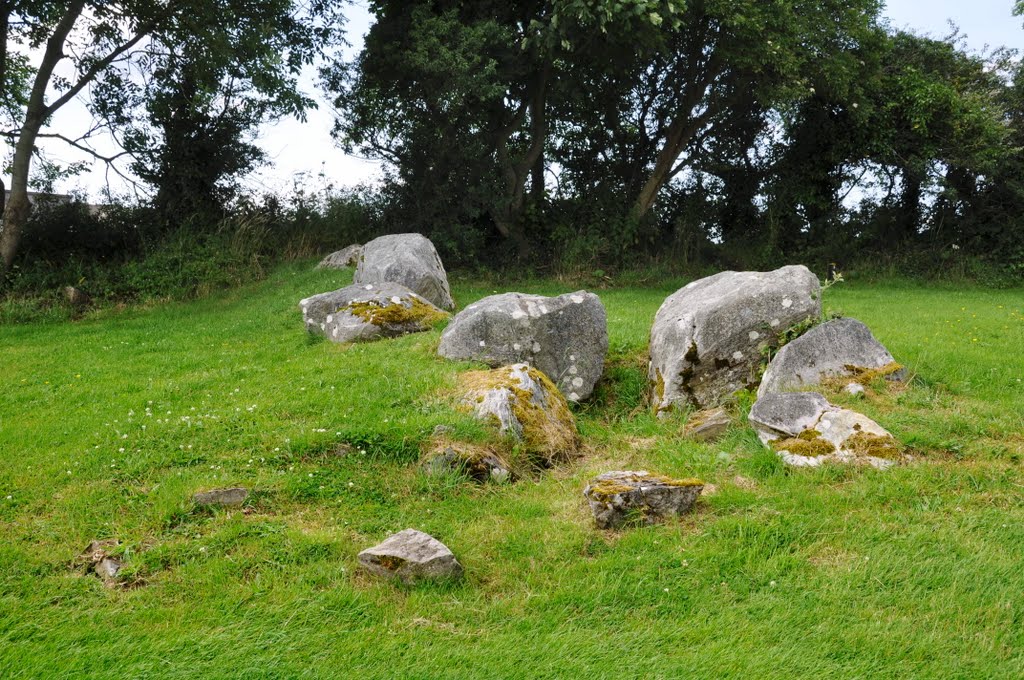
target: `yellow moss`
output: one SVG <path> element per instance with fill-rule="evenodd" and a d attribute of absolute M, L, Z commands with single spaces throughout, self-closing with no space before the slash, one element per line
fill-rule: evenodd
<path fill-rule="evenodd" d="M 888 377 L 900 371 L 904 368 L 900 363 L 893 362 L 884 366 L 876 368 L 872 368 L 860 367 L 852 365 L 845 365 L 844 367 L 850 374 L 844 382 L 852 381 L 864 385 L 869 385 L 877 381 Z"/>
<path fill-rule="evenodd" d="M 410 325 L 429 326 L 448 317 L 448 314 L 417 298 L 413 297 L 406 302 L 382 304 L 376 301 L 354 302 L 349 304 L 344 310 L 368 323 L 378 326 L 397 326 Z"/>
<path fill-rule="evenodd" d="M 626 478 L 603 480 L 596 481 L 590 485 L 590 496 L 601 502 L 606 502 L 616 495 L 633 491 L 636 487 L 624 483 L 623 479 L 634 483 L 647 482 L 653 482 L 675 487 L 686 487 L 705 486 L 705 482 L 696 478 L 676 479 L 661 475 L 633 475 Z"/>
<path fill-rule="evenodd" d="M 459 379 L 460 387 L 473 399 L 480 401 L 484 392 L 500 389 L 507 390 L 512 396 L 510 403 L 513 414 L 522 427 L 522 436 L 525 449 L 530 453 L 539 454 L 548 462 L 554 462 L 575 452 L 579 446 L 579 439 L 576 430 L 575 420 L 563 396 L 551 380 L 536 368 L 528 367 L 527 371 L 532 380 L 542 385 L 547 393 L 546 408 L 533 402 L 531 391 L 522 388 L 509 367 L 488 371 L 473 371 L 462 374 Z"/>
<path fill-rule="evenodd" d="M 654 386 L 655 402 L 655 411 L 658 412 L 665 410 L 662 406 L 666 387 L 663 375 L 659 369 L 655 367 L 655 382 Z"/>
<path fill-rule="evenodd" d="M 891 436 L 869 434 L 865 432 L 857 432 L 844 441 L 844 447 L 857 455 L 868 456 L 884 459 L 895 460 L 902 458 L 903 453 L 902 446 Z"/>
<path fill-rule="evenodd" d="M 822 438 L 817 430 L 805 430 L 795 437 L 770 442 L 772 449 L 776 451 L 786 451 L 791 454 L 809 457 L 817 457 L 830 454 L 835 452 L 835 446 L 830 442 Z"/>

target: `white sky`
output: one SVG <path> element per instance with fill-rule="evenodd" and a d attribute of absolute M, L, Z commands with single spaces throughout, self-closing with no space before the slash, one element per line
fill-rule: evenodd
<path fill-rule="evenodd" d="M 307 191 L 319 189 L 327 182 L 336 186 L 350 186 L 374 180 L 379 167 L 373 162 L 347 155 L 339 150 L 330 136 L 334 113 L 327 97 L 317 89 L 315 71 L 311 69 L 302 78 L 302 89 L 319 103 L 319 109 L 308 112 L 305 124 L 291 118 L 260 130 L 259 143 L 267 151 L 269 164 L 246 179 L 245 184 L 253 190 L 286 193 L 300 183 Z M 888 0 L 885 13 L 894 27 L 941 37 L 949 33 L 948 20 L 954 21 L 966 36 L 968 44 L 974 50 L 999 46 L 1024 48 L 1024 17 L 1012 17 L 1013 0 Z M 351 47 L 345 55 L 350 57 L 357 53 L 371 21 L 364 3 L 356 2 L 349 6 L 347 30 Z M 91 172 L 57 186 L 59 191 L 85 190 L 94 200 L 106 185 L 104 165 L 96 161 Z M 56 116 L 52 127 L 68 131 L 86 129 L 90 119 L 83 105 L 68 105 Z M 46 141 L 41 145 L 52 159 L 68 162 L 90 159 L 58 142 Z M 111 184 L 115 191 L 124 191 L 124 184 L 113 177 Z M 0 152 L 6 151 L 0 143 Z"/>

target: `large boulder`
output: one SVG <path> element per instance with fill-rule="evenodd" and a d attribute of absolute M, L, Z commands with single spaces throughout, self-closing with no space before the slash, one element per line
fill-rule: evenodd
<path fill-rule="evenodd" d="M 613 471 L 601 475 L 592 480 L 583 491 L 588 501 L 598 527 L 603 529 L 618 528 L 630 523 L 651 524 L 689 511 L 704 487 L 704 482 L 696 479 L 674 479 L 660 475 L 654 475 L 646 471 Z"/>
<path fill-rule="evenodd" d="M 771 272 L 724 272 L 692 282 L 666 299 L 657 314 L 651 332 L 649 378 L 653 387 L 653 405 L 659 413 L 684 405 L 706 408 L 714 407 L 738 389 L 755 387 L 764 348 L 778 345 L 780 335 L 790 327 L 821 314 L 820 285 L 815 275 L 803 266 L 787 266 Z"/>
<path fill-rule="evenodd" d="M 785 463 L 799 467 L 816 467 L 826 462 L 865 463 L 884 470 L 904 458 L 902 447 L 892 435 L 874 421 L 859 413 L 832 405 L 820 394 L 812 392 L 789 392 L 785 393 L 771 393 L 759 399 L 750 410 L 749 419 L 764 445 L 776 452 Z"/>
<path fill-rule="evenodd" d="M 353 280 L 357 284 L 392 282 L 403 285 L 445 311 L 454 309 L 455 305 L 450 293 L 446 272 L 432 242 L 422 235 L 411 233 L 383 236 L 375 239 L 364 245 Z"/>
<path fill-rule="evenodd" d="M 389 537 L 382 543 L 359 553 L 358 560 L 361 566 L 371 574 L 388 578 L 397 579 L 410 583 L 421 580 L 456 579 L 463 575 L 463 568 L 449 548 L 428 534 L 412 529 L 407 529 Z"/>
<path fill-rule="evenodd" d="M 539 464 L 552 465 L 565 459 L 578 450 L 579 440 L 574 417 L 564 397 L 552 382 L 540 370 L 523 363 L 487 371 L 474 371 L 461 374 L 459 382 L 462 391 L 461 408 L 472 411 L 478 419 L 494 423 L 503 434 L 521 442 L 525 451 Z"/>
<path fill-rule="evenodd" d="M 851 318 L 841 318 L 817 326 L 781 348 L 769 364 L 763 376 L 758 392 L 759 397 L 774 392 L 778 392 L 819 385 L 823 379 L 854 376 L 867 370 L 887 372 L 889 378 L 900 379 L 905 376 L 905 371 L 895 363 L 895 359 L 862 322 Z"/>
<path fill-rule="evenodd" d="M 341 269 L 356 266 L 363 251 L 363 246 L 358 244 L 354 244 L 346 247 L 327 256 L 317 265 L 316 269 Z"/>
<path fill-rule="evenodd" d="M 316 295 L 300 301 L 304 322 L 308 331 L 316 335 L 323 335 L 332 341 L 342 343 L 374 340 L 430 330 L 437 321 L 445 318 L 449 315 L 404 286 L 394 283 L 354 284 L 336 291 Z"/>
<path fill-rule="evenodd" d="M 470 305 L 456 315 L 442 334 L 438 354 L 449 359 L 482 361 L 494 367 L 524 362 L 534 366 L 551 378 L 570 401 L 578 401 L 589 396 L 601 375 L 608 348 L 607 319 L 604 307 L 596 295 L 585 290 L 552 298 L 518 293 L 507 293 L 484 298 Z"/>

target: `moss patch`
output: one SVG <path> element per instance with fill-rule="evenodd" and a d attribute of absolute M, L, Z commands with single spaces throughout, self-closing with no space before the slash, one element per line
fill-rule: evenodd
<path fill-rule="evenodd" d="M 836 449 L 832 443 L 822 438 L 820 432 L 808 428 L 795 437 L 777 440 L 770 443 L 772 449 L 777 452 L 786 451 L 791 454 L 809 457 L 817 457 L 834 453 Z"/>
<path fill-rule="evenodd" d="M 884 366 L 876 368 L 872 368 L 860 367 L 852 365 L 845 365 L 844 367 L 850 374 L 844 382 L 852 381 L 864 385 L 869 385 L 875 383 L 880 380 L 888 378 L 905 368 L 900 364 L 896 362 L 892 362 Z"/>
<path fill-rule="evenodd" d="M 844 448 L 860 456 L 868 456 L 890 460 L 897 460 L 903 457 L 903 446 L 891 436 L 875 435 L 861 431 L 854 434 L 845 440 L 843 444 Z"/>
<path fill-rule="evenodd" d="M 341 311 L 346 311 L 367 323 L 380 327 L 401 328 L 412 326 L 427 328 L 450 315 L 415 297 L 397 303 L 391 302 L 383 304 L 377 301 L 352 302 Z"/>
<path fill-rule="evenodd" d="M 540 462 L 550 464 L 564 459 L 577 451 L 580 445 L 574 417 L 561 393 L 551 380 L 536 368 L 528 367 L 527 372 L 532 381 L 542 387 L 543 403 L 536 403 L 533 392 L 523 388 L 510 366 L 490 371 L 471 371 L 460 376 L 458 383 L 470 399 L 479 403 L 484 393 L 495 390 L 506 390 L 509 394 L 509 402 L 513 415 L 521 426 L 523 446 L 526 452 L 540 458 Z"/>

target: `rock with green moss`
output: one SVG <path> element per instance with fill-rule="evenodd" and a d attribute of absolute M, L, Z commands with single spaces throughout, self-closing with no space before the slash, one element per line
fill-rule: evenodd
<path fill-rule="evenodd" d="M 300 302 L 306 328 L 311 333 L 324 336 L 334 342 L 363 342 L 429 330 L 438 322 L 449 315 L 407 288 L 395 283 L 355 284 L 339 290 L 310 297 Z"/>
<path fill-rule="evenodd" d="M 786 463 L 798 467 L 817 467 L 827 462 L 868 464 L 879 469 L 886 469 L 905 458 L 902 445 L 887 431 L 876 422 L 857 412 L 832 405 L 821 394 L 810 392 L 772 393 L 760 398 L 751 409 L 749 418 L 761 441 Z"/>
<path fill-rule="evenodd" d="M 510 293 L 490 296 L 473 303 L 457 314 L 443 332 L 438 350 L 439 355 L 450 359 L 483 361 L 493 367 L 525 362 L 537 367 L 554 381 L 569 401 L 579 401 L 589 396 L 602 373 L 608 346 L 606 310 L 597 295 L 583 290 L 555 297 Z"/>
<path fill-rule="evenodd" d="M 468 372 L 460 375 L 461 407 L 473 412 L 477 418 L 495 424 L 502 434 L 517 440 L 525 451 L 536 463 L 547 466 L 563 461 L 579 449 L 579 440 L 574 417 L 565 398 L 549 378 L 536 368 L 521 363 L 492 370 Z"/>
<path fill-rule="evenodd" d="M 780 349 L 768 365 L 762 378 L 758 391 L 759 397 L 772 392 L 779 392 L 816 386 L 831 378 L 851 377 L 876 372 L 891 380 L 904 379 L 907 371 L 897 364 L 892 355 L 873 335 L 866 325 L 853 318 L 841 318 L 818 325 Z"/>
<path fill-rule="evenodd" d="M 803 266 L 787 266 L 771 272 L 723 272 L 691 283 L 667 298 L 656 315 L 651 333 L 649 379 L 652 386 L 653 406 L 659 414 L 685 405 L 701 409 L 716 407 L 737 390 L 756 387 L 764 350 L 781 344 L 781 336 L 790 327 L 819 317 L 821 312 L 820 285 L 815 275 Z"/>
<path fill-rule="evenodd" d="M 363 248 L 353 280 L 357 284 L 382 284 L 386 282 L 401 284 L 443 310 L 453 310 L 455 305 L 451 295 L 445 270 L 432 242 L 421 234 L 410 233 L 383 236 L 369 242 Z"/>
<path fill-rule="evenodd" d="M 463 568 L 449 548 L 432 536 L 414 529 L 407 529 L 389 537 L 380 544 L 359 553 L 358 560 L 361 566 L 368 572 L 374 575 L 403 581 L 409 583 L 425 580 L 438 580 L 457 579 L 463 576 Z"/>
<path fill-rule="evenodd" d="M 584 490 L 584 495 L 587 499 L 598 527 L 604 529 L 613 529 L 632 524 L 652 524 L 689 511 L 704 488 L 704 482 L 696 479 L 676 479 L 643 471 L 615 471 L 602 474 L 591 481 Z"/>
<path fill-rule="evenodd" d="M 316 269 L 343 269 L 353 267 L 357 265 L 363 250 L 363 246 L 358 244 L 354 244 L 346 247 L 327 256 L 317 265 Z"/>

